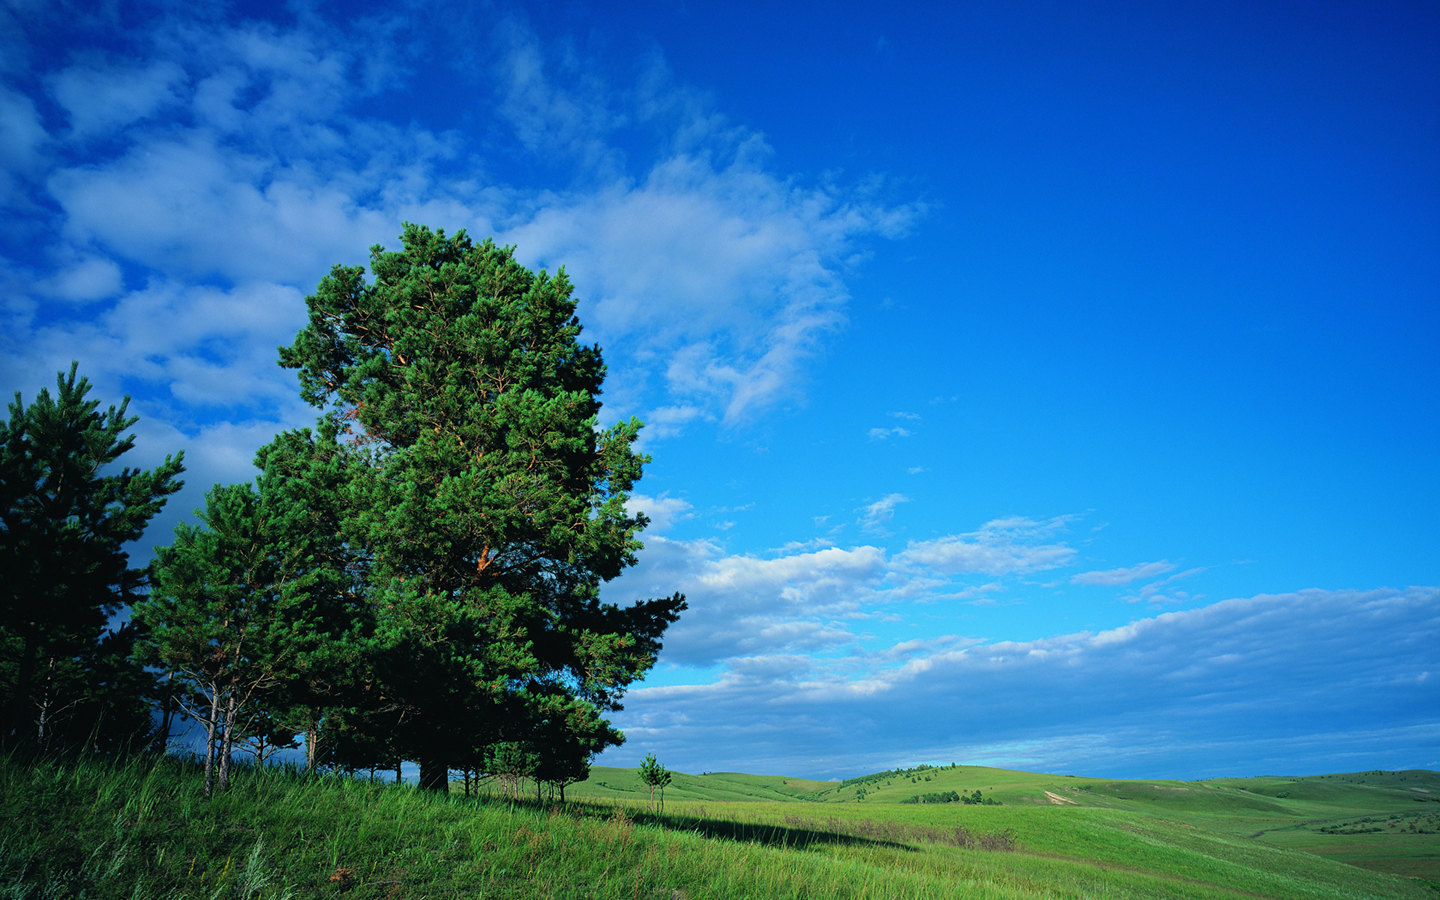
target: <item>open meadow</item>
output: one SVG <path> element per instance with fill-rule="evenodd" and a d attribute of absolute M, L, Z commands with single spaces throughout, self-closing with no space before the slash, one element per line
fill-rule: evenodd
<path fill-rule="evenodd" d="M 566 804 L 431 793 L 337 776 L 309 779 L 287 770 L 241 770 L 229 791 L 206 801 L 196 770 L 176 760 L 22 762 L 7 758 L 0 767 L 0 897 L 37 897 L 411 897 L 630 898 L 915 897 L 1433 897 L 1440 893 L 1440 844 L 1432 797 L 1440 796 L 1440 776 L 1432 772 L 1377 773 L 1297 779 L 1221 779 L 1196 783 L 1111 781 L 960 766 L 883 773 L 841 783 L 753 775 L 676 773 L 661 810 L 650 813 L 648 795 L 633 770 L 596 767 L 587 782 L 569 787 Z M 996 803 L 905 803 L 910 797 L 952 790 Z"/>

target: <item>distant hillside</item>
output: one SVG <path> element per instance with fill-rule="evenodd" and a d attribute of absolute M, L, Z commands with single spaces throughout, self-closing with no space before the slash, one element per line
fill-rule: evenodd
<path fill-rule="evenodd" d="M 762 801 L 821 800 L 825 791 L 835 788 L 839 783 L 774 776 L 751 775 L 738 773 L 709 773 L 698 775 L 672 772 L 673 781 L 665 790 L 665 801 Z M 567 797 L 591 799 L 623 799 L 648 798 L 648 790 L 634 769 L 594 766 L 587 781 L 567 787 Z"/>
<path fill-rule="evenodd" d="M 1374 870 L 1440 881 L 1440 773 L 1426 770 L 1380 771 L 1300 777 L 1215 778 L 1195 782 L 1124 780 L 1042 774 L 977 766 L 921 766 L 848 779 L 842 782 L 731 773 L 677 774 L 665 793 L 666 804 L 689 801 L 801 801 L 868 805 L 925 802 L 927 795 L 974 795 L 1008 806 L 1055 806 L 1113 809 L 1159 817 L 1220 833 L 1255 839 L 1272 846 L 1312 853 Z M 649 793 L 633 769 L 594 767 L 588 781 L 567 788 L 567 796 L 592 799 L 645 800 Z"/>

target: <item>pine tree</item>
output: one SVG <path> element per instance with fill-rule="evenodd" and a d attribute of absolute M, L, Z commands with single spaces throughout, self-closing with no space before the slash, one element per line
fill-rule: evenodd
<path fill-rule="evenodd" d="M 116 466 L 134 446 L 134 434 L 125 434 L 139 419 L 127 414 L 129 398 L 101 413 L 98 400 L 88 398 L 90 385 L 73 363 L 68 374 L 60 373 L 54 397 L 44 388 L 28 407 L 17 392 L 0 432 L 0 643 L 8 663 L 1 671 L 0 735 L 48 743 L 57 738 L 115 744 L 140 735 L 126 734 L 148 726 L 149 678 L 127 659 L 132 632 L 109 630 L 110 619 L 136 598 L 145 581 L 145 570 L 130 567 L 126 546 L 140 537 L 146 525 L 182 485 L 183 453 L 177 453 L 149 471 Z"/>
<path fill-rule="evenodd" d="M 634 563 L 644 518 L 626 511 L 625 501 L 647 458 L 632 449 L 641 424 L 634 419 L 603 429 L 598 426 L 599 398 L 605 370 L 599 347 L 583 345 L 567 276 L 531 273 L 495 244 L 406 225 L 400 252 L 372 248 L 370 283 L 362 267 L 335 267 L 308 299 L 310 322 L 281 353 L 282 365 L 298 369 L 302 395 L 344 426 L 354 460 L 342 511 L 347 540 L 364 555 L 378 646 L 375 665 L 388 700 L 399 705 L 405 725 L 397 738 L 406 757 L 420 761 L 422 787 L 445 790 L 449 770 L 478 748 L 503 739 L 536 698 L 561 690 L 601 712 L 618 709 L 624 690 L 653 664 L 665 629 L 686 605 L 679 594 L 622 608 L 599 601 L 600 585 Z M 618 744 L 618 731 L 603 737 Z"/>

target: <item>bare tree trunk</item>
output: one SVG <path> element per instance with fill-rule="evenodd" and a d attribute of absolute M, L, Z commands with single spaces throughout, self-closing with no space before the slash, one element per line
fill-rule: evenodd
<path fill-rule="evenodd" d="M 213 794 L 216 728 L 220 714 L 219 683 L 213 681 L 210 685 L 210 695 L 209 714 L 206 718 L 206 747 L 204 789 L 206 798 Z"/>
<path fill-rule="evenodd" d="M 37 731 L 36 735 L 37 745 L 43 747 L 46 741 L 46 729 L 52 704 L 53 673 L 55 665 L 55 659 L 52 655 L 49 660 L 41 691 L 41 700 L 38 706 L 39 710 L 36 722 Z"/>
<path fill-rule="evenodd" d="M 227 707 L 222 732 L 222 750 L 219 762 L 219 775 L 218 784 L 219 790 L 225 791 L 228 787 L 236 719 L 239 705 L 233 685 L 227 701 Z"/>
<path fill-rule="evenodd" d="M 306 772 L 313 775 L 316 770 L 316 761 L 318 756 L 319 732 L 319 722 L 312 721 L 306 729 Z"/>

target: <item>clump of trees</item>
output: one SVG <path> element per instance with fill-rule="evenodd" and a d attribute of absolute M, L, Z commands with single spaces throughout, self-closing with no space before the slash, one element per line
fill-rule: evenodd
<path fill-rule="evenodd" d="M 942 792 L 936 792 L 914 795 L 899 802 L 907 804 L 961 803 L 967 805 L 1001 805 L 1000 801 L 983 797 L 980 789 L 975 789 L 971 794 L 962 794 L 954 790 Z"/>
<path fill-rule="evenodd" d="M 195 524 L 178 527 L 173 544 L 158 551 L 148 596 L 134 596 L 140 575 L 108 574 L 111 591 L 98 603 L 86 594 L 87 628 L 132 601 L 134 658 L 164 678 L 151 692 L 161 710 L 190 716 L 205 726 L 206 787 L 224 790 L 235 746 L 248 743 L 259 756 L 304 741 L 307 767 L 398 770 L 402 760 L 419 762 L 421 787 L 447 791 L 452 769 L 501 779 L 516 796 L 521 777 L 560 786 L 585 778 L 593 755 L 624 740 L 605 717 L 655 662 L 664 632 L 687 605 L 680 593 L 623 607 L 600 601 L 600 586 L 635 563 L 645 517 L 627 510 L 628 495 L 649 459 L 633 448 L 642 423 L 633 418 L 602 429 L 598 417 L 605 368 L 599 347 L 583 345 L 569 278 L 531 272 L 494 243 L 407 224 L 397 252 L 372 247 L 370 268 L 336 266 L 307 300 L 310 321 L 280 353 L 281 365 L 297 370 L 303 398 L 321 411 L 315 427 L 281 434 L 257 453 L 255 481 L 211 488 Z M 127 498 L 150 504 L 123 519 L 138 527 L 178 485 L 179 456 L 154 473 L 131 474 Z M 42 621 L 0 634 L 35 660 L 57 656 L 60 630 Z M 37 662 L 30 662 L 6 698 L 7 715 L 35 693 Z M 61 580 L 51 592 L 72 597 L 71 582 Z"/>

